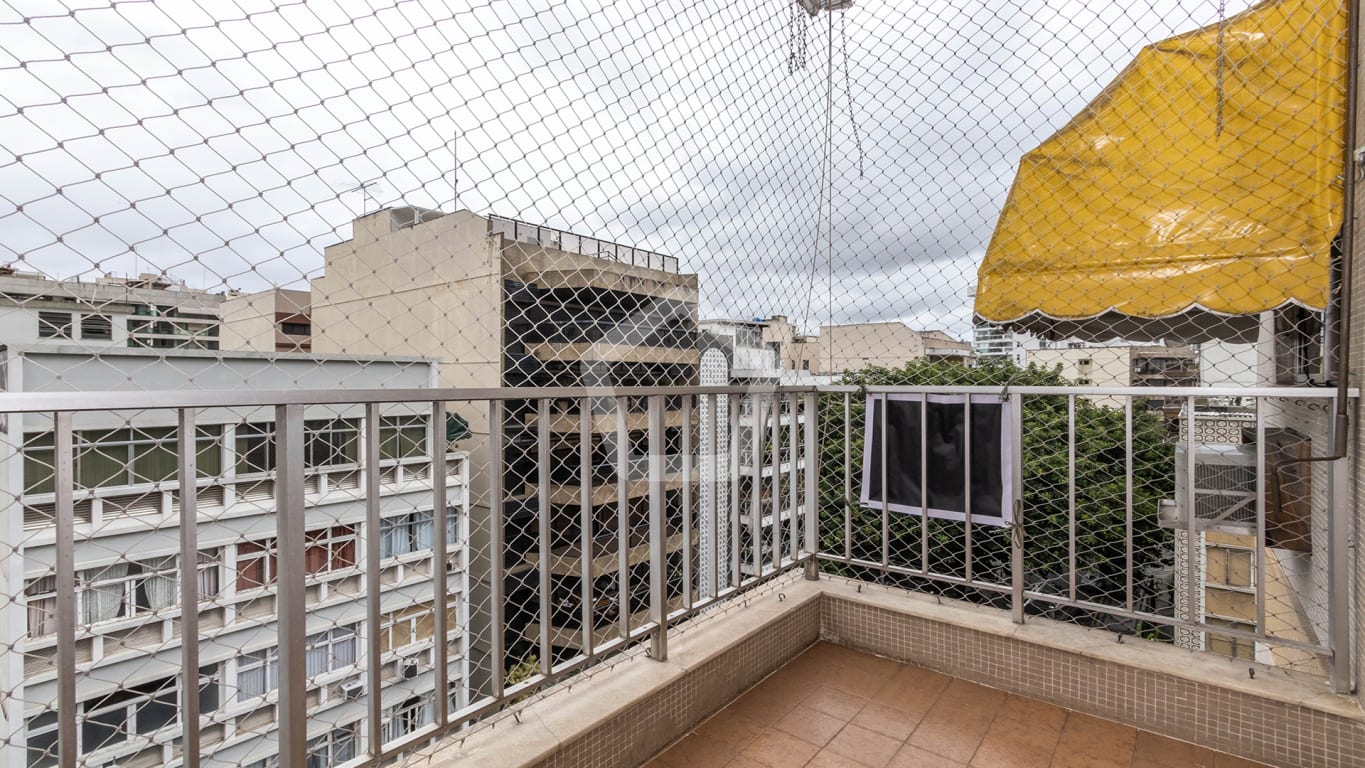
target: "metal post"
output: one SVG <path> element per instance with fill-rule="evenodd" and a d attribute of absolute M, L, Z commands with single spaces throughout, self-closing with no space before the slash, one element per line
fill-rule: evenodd
<path fill-rule="evenodd" d="M 756 396 L 753 410 L 754 420 L 754 427 L 751 431 L 750 449 L 751 459 L 750 523 L 751 535 L 751 551 L 753 560 L 754 578 L 761 578 L 763 573 L 762 564 L 762 556 L 761 517 L 762 513 L 761 500 L 763 442 L 767 431 L 766 418 L 766 410 L 762 396 Z"/>
<path fill-rule="evenodd" d="M 505 675 L 504 594 L 505 590 L 504 513 L 504 495 L 503 484 L 505 402 L 493 399 L 489 405 L 489 494 L 490 630 L 490 685 L 492 697 L 499 701 L 505 697 Z"/>
<path fill-rule="evenodd" d="M 1076 528 L 1077 524 L 1076 505 L 1076 395 L 1068 395 L 1068 432 L 1067 436 L 1068 478 L 1067 488 L 1068 510 L 1067 536 L 1068 540 L 1068 599 L 1074 602 L 1077 598 L 1077 543 Z"/>
<path fill-rule="evenodd" d="M 58 764 L 60 768 L 75 768 L 78 757 L 76 707 L 76 594 L 74 544 L 74 471 L 71 413 L 54 413 L 54 443 L 55 539 L 57 664 Z"/>
<path fill-rule="evenodd" d="M 553 668 L 551 642 L 551 572 L 552 568 L 550 544 L 550 490 L 551 486 L 550 403 L 548 399 L 543 398 L 537 401 L 537 440 L 538 558 L 539 626 L 538 639 L 541 674 L 548 676 Z"/>
<path fill-rule="evenodd" d="M 1186 466 L 1185 520 L 1186 538 L 1185 557 L 1186 579 L 1187 625 L 1196 648 L 1203 648 L 1202 635 L 1196 629 L 1203 621 L 1200 609 L 1200 594 L 1203 576 L 1199 566 L 1199 535 L 1196 525 L 1196 469 L 1195 418 L 1195 397 L 1188 397 L 1185 404 L 1186 452 L 1187 457 Z"/>
<path fill-rule="evenodd" d="M 654 626 L 651 645 L 651 657 L 658 661 L 665 661 L 667 657 L 668 612 L 665 577 L 667 566 L 665 549 L 663 440 L 664 422 L 664 404 L 662 396 L 654 395 L 648 398 L 649 536 L 650 566 L 650 619 Z"/>
<path fill-rule="evenodd" d="M 929 571 L 929 540 L 928 521 L 929 517 L 928 496 L 928 450 L 927 393 L 921 393 L 919 397 L 920 409 L 919 437 L 920 447 L 920 521 L 921 573 L 927 575 Z"/>
<path fill-rule="evenodd" d="M 179 489 L 179 517 L 181 604 L 181 641 L 182 741 L 183 767 L 198 768 L 200 755 L 199 659 L 198 572 L 197 513 L 197 446 L 194 409 L 182 409 L 178 412 L 177 473 Z"/>
<path fill-rule="evenodd" d="M 852 510 L 853 504 L 852 493 L 851 468 L 851 393 L 845 392 L 843 396 L 843 491 L 842 495 L 843 503 L 843 543 L 844 559 L 847 563 L 852 560 Z M 864 435 L 865 442 L 871 439 L 869 435 Z M 866 445 L 865 450 L 870 449 L 870 445 Z"/>
<path fill-rule="evenodd" d="M 741 518 L 739 492 L 740 458 L 740 430 L 743 395 L 727 397 L 727 415 L 730 426 L 728 437 L 728 454 L 730 491 L 728 501 L 728 520 L 731 531 L 729 550 L 732 576 L 731 587 L 737 589 L 743 581 L 740 547 Z"/>
<path fill-rule="evenodd" d="M 304 461 L 304 406 L 293 404 L 276 406 L 276 505 L 278 578 L 277 583 L 276 610 L 279 617 L 279 702 L 278 709 L 280 761 L 282 765 L 301 766 L 305 764 L 307 751 L 307 716 L 305 554 Z"/>
<path fill-rule="evenodd" d="M 617 567 L 619 626 L 620 638 L 628 638 L 630 634 L 630 598 L 628 553 L 629 549 L 627 484 L 629 480 L 629 462 L 627 420 L 627 399 L 619 396 L 616 400 L 617 426 L 616 456 L 617 476 Z"/>
<path fill-rule="evenodd" d="M 1134 468 L 1132 395 L 1125 397 L 1125 533 L 1126 549 L 1125 580 L 1126 610 L 1130 612 L 1134 611 L 1134 572 L 1133 568 L 1135 559 L 1134 544 L 1134 496 L 1133 473 Z"/>
<path fill-rule="evenodd" d="M 889 401 L 887 395 L 884 391 L 880 396 L 879 439 L 880 483 L 881 517 L 881 556 L 880 560 L 883 576 L 886 575 L 890 560 L 889 523 L 888 469 L 887 426 Z"/>
<path fill-rule="evenodd" d="M 964 577 L 969 584 L 973 579 L 973 551 L 971 494 L 972 434 L 971 409 L 972 397 L 969 393 L 964 396 L 963 410 L 964 426 L 963 430 L 964 506 Z"/>
<path fill-rule="evenodd" d="M 1011 458 L 1013 508 L 1011 562 L 1011 583 L 1012 617 L 1015 624 L 1023 624 L 1025 620 L 1025 549 L 1023 509 L 1023 454 L 1022 395 L 1010 394 L 1010 419 L 1013 454 Z"/>
<path fill-rule="evenodd" d="M 782 500 L 782 477 L 781 466 L 782 424 L 781 411 L 784 398 L 774 391 L 772 399 L 771 447 L 769 453 L 771 467 L 769 485 L 771 490 L 772 563 L 774 571 L 780 569 L 782 557 L 782 519 L 783 515 Z"/>
<path fill-rule="evenodd" d="M 1258 397 L 1255 401 L 1256 479 L 1256 542 L 1254 550 L 1256 617 L 1255 630 L 1258 636 L 1262 637 L 1266 635 L 1266 603 L 1265 585 L 1267 540 L 1266 535 L 1265 478 L 1266 464 L 1266 453 L 1263 399 Z"/>
<path fill-rule="evenodd" d="M 581 651 L 586 656 L 593 656 L 593 629 L 595 625 L 593 591 L 594 587 L 593 568 L 593 525 L 592 502 L 593 471 L 592 460 L 592 399 L 583 397 L 579 403 L 579 459 L 580 465 L 579 482 L 580 524 L 579 546 L 581 551 L 580 562 L 580 619 L 582 626 Z"/>
<path fill-rule="evenodd" d="M 801 511 L 798 505 L 799 494 L 798 490 L 799 452 L 799 417 L 800 409 L 798 396 L 793 394 L 787 398 L 790 405 L 788 452 L 790 466 L 788 474 L 789 483 L 788 496 L 788 506 L 790 510 L 790 543 L 789 550 L 792 561 L 796 562 L 800 556 L 801 545 L 800 530 Z"/>
<path fill-rule="evenodd" d="M 1329 522 L 1327 536 L 1329 555 L 1329 570 L 1328 593 L 1330 604 L 1328 612 L 1328 630 L 1332 652 L 1329 680 L 1332 690 L 1337 693 L 1349 693 L 1353 687 L 1351 636 L 1350 586 L 1351 578 L 1350 564 L 1351 514 L 1354 508 L 1347 457 L 1329 463 Z M 1339 422 L 1333 421 L 1333 430 L 1341 428 Z"/>
<path fill-rule="evenodd" d="M 711 598 L 717 597 L 720 591 L 720 564 L 721 556 L 720 539 L 722 512 L 720 503 L 721 489 L 718 473 L 718 453 L 720 449 L 718 408 L 720 403 L 720 395 L 710 395 L 710 405 L 708 410 L 707 423 L 710 444 L 706 459 L 711 483 L 709 491 L 711 502 L 710 507 L 712 514 L 710 537 L 712 541 L 710 562 L 706 564 L 710 570 Z"/>
<path fill-rule="evenodd" d="M 683 608 L 690 610 L 693 605 L 692 574 L 693 530 L 693 459 L 692 430 L 693 404 L 692 395 L 684 395 L 682 401 L 681 449 L 682 453 L 682 486 L 681 490 L 683 514 L 682 527 L 682 554 Z"/>
<path fill-rule="evenodd" d="M 818 578 L 819 561 L 816 556 L 819 550 L 819 539 L 818 520 L 819 516 L 818 493 L 818 473 L 822 465 L 818 451 L 815 431 L 818 418 L 818 403 L 816 394 L 812 392 L 805 395 L 805 422 L 804 426 L 806 502 L 802 510 L 805 520 L 805 578 L 812 581 Z"/>
<path fill-rule="evenodd" d="M 449 715 L 449 616 L 448 603 L 449 581 L 449 527 L 447 497 L 447 471 L 446 408 L 444 402 L 436 401 L 431 404 L 431 421 L 428 436 L 429 455 L 431 464 L 433 519 L 433 551 L 432 576 L 434 591 L 434 653 L 435 721 L 442 726 L 448 723 Z"/>
<path fill-rule="evenodd" d="M 376 759 L 381 753 L 383 740 L 381 716 L 382 702 L 382 662 L 380 636 L 381 629 L 380 590 L 381 531 L 382 525 L 380 514 L 380 455 L 379 404 L 367 403 L 365 407 L 363 473 L 365 488 L 365 603 L 368 627 L 366 671 L 369 754 Z"/>

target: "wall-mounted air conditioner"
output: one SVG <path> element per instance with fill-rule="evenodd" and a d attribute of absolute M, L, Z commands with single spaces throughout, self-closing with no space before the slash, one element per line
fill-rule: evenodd
<path fill-rule="evenodd" d="M 1197 531 L 1215 528 L 1238 533 L 1245 533 L 1256 528 L 1257 488 L 1256 446 L 1251 444 L 1220 445 L 1196 445 L 1194 452 L 1193 481 L 1194 525 Z M 1189 510 L 1191 477 L 1188 445 L 1178 444 L 1176 448 L 1175 472 L 1176 488 L 1174 503 L 1163 503 L 1160 508 L 1160 524 L 1166 528 L 1188 529 L 1190 517 Z"/>
<path fill-rule="evenodd" d="M 363 693 L 365 687 L 363 681 L 359 680 L 352 680 L 342 683 L 339 687 L 340 692 L 344 700 L 349 701 L 354 701 L 359 700 Z"/>

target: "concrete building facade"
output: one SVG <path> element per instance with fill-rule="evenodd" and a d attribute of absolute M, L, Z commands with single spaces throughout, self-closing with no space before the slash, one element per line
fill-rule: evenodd
<path fill-rule="evenodd" d="M 219 308 L 221 319 L 221 344 L 223 349 L 262 352 L 307 352 L 311 350 L 310 292 L 285 289 L 273 289 L 256 293 L 227 296 Z"/>

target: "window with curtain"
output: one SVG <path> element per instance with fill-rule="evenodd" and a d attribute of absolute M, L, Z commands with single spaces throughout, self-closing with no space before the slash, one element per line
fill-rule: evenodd
<path fill-rule="evenodd" d="M 305 570 L 310 576 L 353 567 L 356 563 L 356 551 L 357 535 L 355 527 L 351 525 L 342 525 L 306 533 L 305 554 Z"/>
<path fill-rule="evenodd" d="M 278 648 L 272 647 L 240 655 L 236 660 L 237 674 L 237 701 L 242 702 L 261 697 L 278 688 L 279 668 Z"/>
<path fill-rule="evenodd" d="M 357 658 L 357 641 L 355 626 L 344 626 L 311 635 L 306 638 L 306 675 L 310 678 L 329 672 L 337 671 L 355 665 Z"/>
<path fill-rule="evenodd" d="M 174 555 L 139 561 L 112 564 L 101 568 L 78 571 L 77 585 L 83 621 L 86 625 L 160 611 L 174 607 L 178 600 L 178 582 L 177 559 Z"/>
<path fill-rule="evenodd" d="M 358 737 L 357 732 L 358 724 L 352 724 L 335 729 L 323 735 L 309 740 L 307 747 L 307 759 L 306 768 L 329 768 L 335 765 L 339 765 L 356 758 Z"/>
<path fill-rule="evenodd" d="M 40 637 L 55 632 L 56 596 L 56 579 L 55 574 L 27 581 L 24 591 L 27 613 L 27 627 L 29 637 Z"/>
<path fill-rule="evenodd" d="M 382 737 L 385 742 L 390 742 L 415 731 L 433 720 L 433 703 L 430 695 L 418 697 L 411 697 L 401 704 L 389 709 L 382 725 Z"/>
<path fill-rule="evenodd" d="M 211 600 L 219 595 L 220 589 L 222 562 L 222 549 L 196 552 L 197 560 L 197 589 L 199 600 L 202 602 Z"/>
<path fill-rule="evenodd" d="M 417 552 L 431 551 L 432 544 L 433 515 L 431 511 L 419 511 L 381 520 L 380 529 L 380 544 L 381 558 L 387 559 Z"/>
<path fill-rule="evenodd" d="M 241 591 L 260 588 L 274 583 L 276 578 L 277 559 L 275 538 L 258 541 L 243 542 L 236 545 L 236 590 Z"/>

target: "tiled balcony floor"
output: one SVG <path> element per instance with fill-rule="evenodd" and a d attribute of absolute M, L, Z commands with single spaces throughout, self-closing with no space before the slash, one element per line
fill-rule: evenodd
<path fill-rule="evenodd" d="M 650 762 L 650 768 L 697 768 L 708 765 L 735 768 L 964 768 L 1048 768 L 1255 768 L 1258 764 L 1054 706 L 830 644 L 819 643 L 755 687 Z"/>

